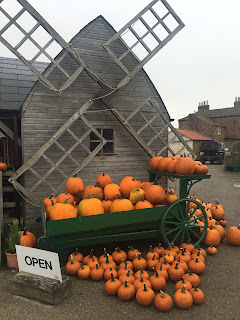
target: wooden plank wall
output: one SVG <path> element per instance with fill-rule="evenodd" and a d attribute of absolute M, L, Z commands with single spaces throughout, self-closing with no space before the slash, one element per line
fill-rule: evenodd
<path fill-rule="evenodd" d="M 25 105 L 26 110 L 22 118 L 22 141 L 24 162 L 30 158 L 70 117 L 87 100 L 94 97 L 100 88 L 84 71 L 69 88 L 65 90 L 61 96 L 57 96 L 40 83 L 36 84 L 31 93 L 31 102 Z M 80 175 L 85 185 L 94 184 L 97 176 L 102 172 L 109 173 L 115 183 L 119 183 L 125 175 L 132 175 L 148 181 L 148 167 L 149 157 L 136 141 L 109 111 L 101 111 L 94 113 L 87 113 L 86 117 L 95 127 L 110 128 L 115 129 L 115 153 L 110 156 L 97 156 L 82 170 Z M 72 41 L 73 47 L 77 48 L 82 58 L 99 77 L 113 88 L 123 79 L 124 74 L 120 67 L 112 61 L 102 46 L 114 33 L 113 29 L 102 17 L 98 17 L 80 32 Z M 140 105 L 146 98 L 151 97 L 161 112 L 167 113 L 161 103 L 161 99 L 145 72 L 141 71 L 127 84 L 113 95 L 111 101 L 122 113 L 128 114 Z M 25 224 L 31 227 L 35 227 L 35 217 L 40 214 L 40 209 L 33 206 L 25 201 Z M 52 193 L 45 186 L 40 185 L 36 191 L 35 197 L 43 198 Z M 32 184 L 36 179 L 29 171 L 24 174 L 25 187 L 30 189 Z M 70 57 L 66 57 L 63 61 L 64 66 L 67 70 L 74 69 L 75 62 Z M 102 110 L 106 108 L 100 100 L 95 100 L 90 110 Z M 60 72 L 54 71 L 49 78 L 57 83 L 61 82 L 62 76 Z M 69 161 L 65 161 L 63 167 L 66 173 L 71 171 L 76 167 Z M 86 156 L 85 152 L 79 148 L 74 154 L 80 162 Z M 53 147 L 49 152 L 56 161 L 60 156 L 57 149 Z M 138 117 L 134 119 L 136 129 L 145 123 Z M 144 139 L 149 140 L 153 134 L 147 129 Z M 57 174 L 55 171 L 50 179 L 59 183 Z M 48 164 L 44 161 L 41 165 L 42 174 L 47 168 Z M 62 144 L 67 146 L 69 142 L 67 137 L 60 139 Z M 157 151 L 162 146 L 157 142 L 153 148 Z M 80 135 L 80 128 L 76 123 L 75 133 Z M 133 58 L 129 57 L 129 65 L 136 63 Z M 118 43 L 119 52 L 123 50 L 122 44 Z M 145 107 L 146 116 L 150 111 Z M 90 142 L 84 141 L 88 147 Z M 165 180 L 161 183 L 165 185 Z"/>

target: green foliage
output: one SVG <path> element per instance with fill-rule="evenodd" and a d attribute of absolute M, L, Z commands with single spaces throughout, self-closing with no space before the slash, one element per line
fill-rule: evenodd
<path fill-rule="evenodd" d="M 16 252 L 15 245 L 19 245 L 20 243 L 20 239 L 21 237 L 19 227 L 19 223 L 18 219 L 14 218 L 13 221 L 12 225 L 9 224 L 10 228 L 10 232 L 8 238 L 8 242 L 10 251 L 13 253 L 15 253 Z"/>

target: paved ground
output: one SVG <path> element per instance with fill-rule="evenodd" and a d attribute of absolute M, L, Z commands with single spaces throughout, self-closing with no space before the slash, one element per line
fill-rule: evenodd
<path fill-rule="evenodd" d="M 8 293 L 8 282 L 15 272 L 5 268 L 0 269 L 0 320 L 9 320 L 15 319 L 20 320 L 77 319 L 92 320 L 103 319 L 108 320 L 112 319 L 121 320 L 127 318 L 132 320 L 141 319 L 145 320 L 158 318 L 165 319 L 221 319 L 236 320 L 240 319 L 240 248 L 228 245 L 225 239 L 219 247 L 217 256 L 211 256 L 206 259 L 207 270 L 201 277 L 201 288 L 205 294 L 205 302 L 200 306 L 194 306 L 190 309 L 185 311 L 177 309 L 175 305 L 170 312 L 165 313 L 161 313 L 153 306 L 147 308 L 139 306 L 135 300 L 128 302 L 122 302 L 116 297 L 110 297 L 105 294 L 104 289 L 104 282 L 97 283 L 90 280 L 83 281 L 73 278 L 73 290 L 72 294 L 56 306 L 51 306 L 17 296 L 14 296 Z M 210 180 L 203 181 L 193 186 L 192 193 L 198 196 L 201 200 L 213 202 L 216 198 L 223 204 L 226 212 L 227 228 L 233 225 L 240 223 L 240 215 L 239 211 L 240 203 L 240 188 L 233 185 L 240 185 L 240 173 L 226 172 L 223 165 L 209 165 L 210 173 L 212 176 Z M 134 243 L 132 244 L 144 253 L 148 250 L 149 244 L 157 245 L 158 239 L 149 241 Z M 173 297 L 174 289 L 174 284 L 168 281 L 165 291 Z M 127 244 L 122 244 L 122 249 L 127 248 Z M 110 252 L 115 246 L 110 246 L 108 248 Z M 171 187 L 176 188 L 175 183 L 171 183 Z M 96 248 L 96 252 L 100 252 L 100 248 Z"/>

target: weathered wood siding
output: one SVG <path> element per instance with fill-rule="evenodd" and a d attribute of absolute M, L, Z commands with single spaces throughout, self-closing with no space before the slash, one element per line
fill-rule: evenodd
<path fill-rule="evenodd" d="M 77 111 L 79 107 L 89 99 L 94 97 L 100 88 L 84 71 L 69 88 L 65 90 L 61 96 L 57 96 L 40 83 L 36 84 L 31 93 L 31 101 L 24 106 L 26 110 L 22 117 L 23 158 L 25 162 Z M 148 167 L 149 157 L 136 141 L 112 114 L 111 111 L 100 111 L 107 109 L 100 100 L 96 100 L 90 109 L 100 112 L 86 113 L 86 117 L 95 127 L 106 128 L 111 128 L 115 130 L 115 154 L 108 156 L 97 156 L 81 171 L 80 175 L 85 185 L 94 184 L 97 176 L 102 172 L 109 173 L 115 183 L 119 183 L 125 175 L 132 175 L 148 181 Z M 72 41 L 73 48 L 77 48 L 82 58 L 100 78 L 112 87 L 116 86 L 125 75 L 118 65 L 114 63 L 102 46 L 115 32 L 102 17 L 98 17 L 81 31 Z M 111 103 L 121 112 L 125 115 L 137 108 L 146 98 L 151 97 L 162 112 L 167 113 L 155 88 L 144 71 L 140 71 L 127 85 L 112 95 Z M 33 206 L 26 201 L 25 208 L 25 225 L 35 226 L 35 218 L 40 214 L 40 209 Z M 48 197 L 51 192 L 46 186 L 40 185 L 35 191 L 35 195 L 40 198 Z M 24 175 L 24 185 L 28 189 L 37 178 L 27 171 Z M 61 155 L 58 148 L 53 147 L 49 150 L 51 159 L 56 162 Z M 75 168 L 72 162 L 67 160 L 60 166 L 67 174 Z M 86 157 L 86 151 L 78 147 L 74 153 L 74 157 L 80 161 Z M 75 62 L 69 56 L 63 60 L 64 67 L 68 70 L 74 67 Z M 61 72 L 55 71 L 48 77 L 57 83 L 61 82 L 62 76 Z M 72 142 L 70 135 L 66 134 L 61 139 L 61 144 L 65 147 Z M 145 123 L 137 116 L 132 123 L 135 129 L 138 129 Z M 55 171 L 49 178 L 53 184 L 59 184 L 59 175 Z M 41 171 L 43 175 L 49 168 L 49 164 L 44 160 L 41 164 Z M 75 125 L 74 133 L 81 135 L 81 130 L 86 130 Z M 146 139 L 153 136 L 148 128 L 144 133 Z M 156 152 L 160 147 L 159 141 L 153 145 Z M 118 42 L 119 52 L 123 50 L 122 44 Z M 129 56 L 129 64 L 137 63 Z M 145 107 L 146 117 L 149 118 L 149 111 Z M 85 140 L 84 143 L 89 146 L 89 141 Z M 167 136 L 167 130 L 163 135 Z"/>

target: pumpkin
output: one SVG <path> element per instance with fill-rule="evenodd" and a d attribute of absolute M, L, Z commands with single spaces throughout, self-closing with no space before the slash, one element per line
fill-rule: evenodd
<path fill-rule="evenodd" d="M 87 185 L 84 189 L 82 195 L 82 199 L 87 199 L 88 197 L 89 191 L 90 191 L 92 187 L 95 187 L 92 185 Z"/>
<path fill-rule="evenodd" d="M 127 263 L 124 267 L 120 268 L 119 267 L 118 273 L 118 277 L 122 276 L 120 275 L 125 275 L 129 272 L 130 275 L 133 275 L 133 270 L 128 268 L 127 265 Z"/>
<path fill-rule="evenodd" d="M 211 244 L 211 246 L 207 248 L 207 253 L 211 255 L 216 255 L 217 253 L 217 248 L 212 246 Z"/>
<path fill-rule="evenodd" d="M 65 202 L 69 198 L 67 198 L 62 202 L 64 203 L 58 203 L 58 202 L 52 206 L 52 208 L 50 212 L 49 220 L 59 220 L 64 219 L 75 218 L 77 217 L 77 213 L 74 207 L 70 204 Z"/>
<path fill-rule="evenodd" d="M 192 175 L 195 171 L 195 165 L 193 160 L 189 157 L 184 157 L 177 159 L 177 161 L 175 167 L 175 171 L 177 174 L 188 175 Z"/>
<path fill-rule="evenodd" d="M 84 189 L 84 185 L 81 178 L 76 176 L 76 174 L 72 177 L 68 178 L 66 185 L 67 192 L 72 195 L 80 194 Z"/>
<path fill-rule="evenodd" d="M 194 260 L 197 258 L 205 263 L 205 258 L 199 253 L 201 252 L 196 252 L 198 253 L 194 253 L 191 255 L 191 259 Z"/>
<path fill-rule="evenodd" d="M 219 223 L 221 226 L 225 228 L 227 226 L 227 222 L 224 218 L 220 220 Z"/>
<path fill-rule="evenodd" d="M 126 176 L 128 177 L 123 178 L 120 184 L 120 188 L 122 197 L 125 198 L 129 198 L 131 190 L 137 187 L 139 183 L 140 182 L 136 180 L 132 177 L 130 176 Z"/>
<path fill-rule="evenodd" d="M 106 196 L 104 200 L 102 200 L 102 204 L 104 209 L 104 213 L 109 213 L 110 211 L 110 207 L 112 203 L 112 201 L 107 199 Z"/>
<path fill-rule="evenodd" d="M 76 249 L 70 256 L 69 254 L 68 260 L 70 260 L 72 255 L 73 259 L 77 260 L 80 264 L 81 263 L 83 259 L 83 255 L 79 252 L 77 248 Z"/>
<path fill-rule="evenodd" d="M 128 246 L 129 250 L 127 254 L 127 256 L 128 260 L 132 261 L 136 258 L 138 257 L 139 250 L 138 252 L 138 250 L 133 248 L 132 246 Z"/>
<path fill-rule="evenodd" d="M 96 179 L 96 184 L 103 189 L 105 188 L 105 186 L 113 182 L 112 181 L 112 180 L 109 175 L 108 175 L 104 173 L 100 174 Z"/>
<path fill-rule="evenodd" d="M 191 254 L 192 252 L 195 248 L 190 242 L 185 242 L 187 243 L 182 243 L 180 246 L 180 248 L 184 248 L 190 252 Z"/>
<path fill-rule="evenodd" d="M 134 209 L 132 202 L 128 199 L 125 199 L 121 198 L 113 201 L 110 207 L 110 212 L 116 212 L 129 211 Z"/>
<path fill-rule="evenodd" d="M 207 252 L 202 248 L 198 248 L 200 247 L 196 248 L 192 251 L 192 253 L 196 253 L 200 252 L 200 253 L 205 259 L 207 256 Z"/>
<path fill-rule="evenodd" d="M 224 229 L 220 224 L 216 223 L 216 224 L 212 226 L 212 228 L 218 231 L 220 235 L 220 241 L 223 241 L 225 237 L 225 233 L 226 234 Z"/>
<path fill-rule="evenodd" d="M 6 171 L 7 170 L 7 166 L 6 163 L 2 162 L 0 162 L 0 171 Z"/>
<path fill-rule="evenodd" d="M 43 202 L 44 207 L 46 210 L 46 207 L 51 206 L 57 202 L 57 200 L 55 196 L 54 198 L 52 194 L 51 196 L 48 196 L 50 197 L 44 199 Z"/>
<path fill-rule="evenodd" d="M 89 199 L 84 199 L 79 203 L 78 210 L 78 214 L 80 217 L 83 216 L 88 216 L 95 215 L 104 214 L 104 209 L 101 200 L 97 198 L 87 198 Z"/>
<path fill-rule="evenodd" d="M 36 247 L 37 243 L 37 240 L 34 234 L 26 230 L 26 228 L 24 228 L 24 231 L 20 231 L 20 245 L 22 246 L 31 247 L 33 247 L 31 248 Z"/>
<path fill-rule="evenodd" d="M 172 266 L 176 266 L 177 263 L 179 263 L 178 266 L 180 267 L 185 271 L 183 272 L 187 272 L 187 270 L 188 266 L 186 262 L 182 261 L 180 261 L 180 257 L 178 257 L 178 259 L 174 261 L 171 265 Z"/>
<path fill-rule="evenodd" d="M 188 268 L 188 272 L 185 274 L 184 274 L 183 278 L 191 283 L 193 287 L 195 286 L 199 286 L 200 284 L 200 279 L 198 275 L 194 273 L 192 273 Z"/>
<path fill-rule="evenodd" d="M 147 187 L 152 185 L 155 183 L 151 182 L 143 182 L 141 185 L 141 189 L 143 189 L 145 191 Z"/>
<path fill-rule="evenodd" d="M 100 264 L 101 264 L 101 263 L 106 261 L 106 257 L 108 256 L 108 260 L 110 261 L 114 261 L 113 260 L 112 256 L 108 254 L 106 248 L 104 248 L 104 252 L 103 255 L 100 256 L 98 260 Z"/>
<path fill-rule="evenodd" d="M 152 305 L 153 302 L 155 297 L 154 291 L 150 288 L 147 288 L 145 282 L 143 288 L 139 288 L 136 293 L 136 300 L 140 305 L 144 306 L 148 306 Z"/>
<path fill-rule="evenodd" d="M 183 276 L 185 273 L 183 269 L 184 268 L 179 267 L 179 263 L 177 263 L 174 267 L 172 266 L 168 269 L 169 279 L 174 282 L 176 283 L 177 281 L 181 280 Z"/>
<path fill-rule="evenodd" d="M 145 191 L 145 199 L 149 201 L 150 203 L 155 204 L 161 203 L 165 200 L 166 196 L 164 189 L 161 186 L 157 185 L 151 185 L 147 187 Z"/>
<path fill-rule="evenodd" d="M 187 287 L 186 288 L 186 290 L 190 291 L 191 288 L 192 290 L 192 286 L 191 282 L 188 282 L 190 281 L 184 279 L 184 277 L 182 277 L 182 279 L 177 282 L 175 286 L 176 290 L 181 289 L 182 289 L 183 286 Z"/>
<path fill-rule="evenodd" d="M 90 273 L 92 280 L 97 281 L 98 281 L 102 280 L 104 275 L 104 271 L 103 268 L 100 267 L 98 263 L 96 263 L 95 269 L 94 267 L 91 271 L 91 275 Z"/>
<path fill-rule="evenodd" d="M 159 246 L 156 246 L 153 250 L 153 251 L 158 253 L 160 257 L 161 255 L 162 257 L 162 254 L 164 250 L 164 248 L 160 242 L 158 245 Z"/>
<path fill-rule="evenodd" d="M 83 192 L 81 192 L 81 193 L 73 195 L 74 197 L 74 201 L 77 206 L 79 204 L 82 199 L 83 201 Z"/>
<path fill-rule="evenodd" d="M 90 254 L 84 257 L 82 261 L 83 264 L 88 264 L 89 261 L 93 258 L 96 260 L 98 260 L 96 256 L 93 255 L 93 249 L 91 249 L 90 252 Z"/>
<path fill-rule="evenodd" d="M 164 172 L 167 171 L 167 166 L 171 161 L 172 163 L 172 159 L 170 158 L 163 158 L 161 159 L 160 159 L 157 165 L 157 170 Z"/>
<path fill-rule="evenodd" d="M 159 276 L 163 276 L 167 282 L 168 278 L 168 271 L 167 270 L 163 268 L 162 263 L 161 261 L 159 268 L 160 269 L 156 269 L 158 273 Z"/>
<path fill-rule="evenodd" d="M 135 208 L 136 210 L 141 209 L 152 208 L 153 206 L 150 202 L 144 199 L 144 197 L 140 200 L 142 201 L 138 201 L 136 204 Z"/>
<path fill-rule="evenodd" d="M 149 279 L 149 275 L 148 272 L 141 267 L 140 266 L 140 270 L 137 271 L 134 276 L 135 276 L 135 279 L 140 279 L 142 277 L 143 279 L 147 279 L 147 280 Z"/>
<path fill-rule="evenodd" d="M 150 169 L 155 170 L 157 170 L 157 165 L 159 161 L 159 160 L 163 158 L 162 156 L 154 156 L 156 157 L 152 157 L 149 162 L 149 165 Z"/>
<path fill-rule="evenodd" d="M 204 300 L 204 292 L 203 294 L 202 290 L 195 286 L 194 288 L 190 289 L 190 294 L 192 295 L 193 299 L 193 303 L 197 305 L 202 304 Z"/>
<path fill-rule="evenodd" d="M 94 186 L 90 186 L 88 189 L 88 193 L 83 192 L 83 199 L 88 199 L 90 194 L 91 199 L 92 198 L 96 198 L 102 201 L 104 197 L 103 189 L 99 187 L 96 185 Z"/>
<path fill-rule="evenodd" d="M 168 193 L 167 194 L 166 198 L 167 204 L 171 204 L 179 199 L 179 197 L 175 194 L 173 190 L 172 190 Z"/>
<path fill-rule="evenodd" d="M 129 200 L 134 204 L 135 204 L 140 201 L 143 197 L 145 193 L 143 189 L 137 187 L 137 188 L 132 189 L 130 192 Z"/>
<path fill-rule="evenodd" d="M 133 269 L 133 263 L 130 261 L 125 260 L 123 261 L 119 264 L 119 269 L 122 268 L 124 268 L 126 265 L 126 268 L 134 270 Z"/>
<path fill-rule="evenodd" d="M 73 259 L 73 257 L 71 257 L 70 261 L 68 261 L 65 267 L 65 268 L 67 275 L 72 275 L 70 276 L 77 275 L 78 271 L 80 267 L 80 263 L 76 260 Z"/>
<path fill-rule="evenodd" d="M 125 283 L 119 286 L 117 293 L 119 298 L 124 301 L 128 301 L 132 299 L 135 295 L 136 291 L 135 287 L 131 284 L 128 284 L 127 280 Z"/>
<path fill-rule="evenodd" d="M 154 253 L 152 245 L 150 245 L 150 248 L 146 255 L 146 260 L 154 258 L 152 257 L 155 256 L 157 260 L 158 258 L 159 260 L 159 254 L 155 251 Z"/>
<path fill-rule="evenodd" d="M 165 312 L 171 310 L 173 302 L 171 297 L 167 294 L 162 291 L 160 291 L 160 293 L 155 296 L 154 303 L 155 307 L 159 310 Z"/>
<path fill-rule="evenodd" d="M 156 258 L 156 254 L 157 255 L 159 254 L 155 253 L 152 258 L 148 259 L 147 262 L 147 266 L 149 270 L 150 270 L 154 269 L 159 262 L 160 261 Z"/>
<path fill-rule="evenodd" d="M 223 207 L 222 207 L 219 205 L 215 205 L 211 210 L 213 218 L 217 220 L 220 220 L 224 218 L 225 214 Z"/>
<path fill-rule="evenodd" d="M 65 204 L 66 203 L 73 205 L 74 201 L 74 199 L 73 195 L 70 195 L 72 194 L 65 192 L 67 193 L 61 193 L 57 196 L 56 201 L 56 203 L 63 203 L 65 200 Z"/>
<path fill-rule="evenodd" d="M 206 267 L 205 263 L 198 258 L 197 258 L 194 260 L 189 261 L 188 266 L 188 267 L 190 271 L 195 273 L 198 274 L 203 274 L 205 272 L 206 268 Z"/>
<path fill-rule="evenodd" d="M 110 278 L 105 284 L 105 290 L 107 294 L 111 296 L 113 295 L 117 295 L 118 290 L 119 288 L 122 284 L 119 279 L 114 278 L 113 273 L 111 273 L 111 277 Z"/>
<path fill-rule="evenodd" d="M 229 228 L 226 234 L 226 240 L 227 240 L 229 244 L 234 245 L 240 245 L 240 226 L 239 224 L 236 228 L 235 226 Z"/>
<path fill-rule="evenodd" d="M 112 255 L 113 259 L 116 264 L 120 264 L 123 260 L 127 260 L 127 256 L 126 252 L 122 250 L 118 247 L 114 249 L 116 250 L 114 251 L 113 251 Z"/>
<path fill-rule="evenodd" d="M 149 279 L 150 283 L 151 281 L 152 289 L 155 291 L 163 290 L 166 286 L 166 281 L 165 276 L 164 278 L 161 274 L 160 276 L 158 272 L 155 268 L 154 272 L 154 276 L 153 274 Z"/>
<path fill-rule="evenodd" d="M 139 288 L 143 288 L 145 283 L 146 287 L 152 288 L 150 287 L 152 287 L 151 282 L 147 279 L 146 278 L 144 279 L 140 273 L 140 278 L 137 278 L 133 283 L 134 286 L 137 291 Z"/>
<path fill-rule="evenodd" d="M 127 280 L 128 282 L 129 283 L 133 284 L 133 282 L 135 281 L 135 277 L 134 277 L 132 273 L 131 275 L 131 269 L 128 269 L 128 271 L 125 275 L 124 273 L 119 276 L 119 279 L 122 284 L 126 282 Z"/>
<path fill-rule="evenodd" d="M 207 174 L 208 172 L 208 168 L 207 166 L 202 164 L 199 164 L 195 166 L 195 174 Z"/>
<path fill-rule="evenodd" d="M 97 263 L 99 267 L 100 266 L 98 260 L 94 258 L 90 258 L 87 264 L 90 268 L 91 269 L 95 268 L 96 266 Z"/>
<path fill-rule="evenodd" d="M 118 276 L 117 270 L 112 268 L 111 266 L 110 268 L 105 270 L 104 273 L 104 278 L 106 281 L 110 280 L 112 276 L 115 278 L 119 277 Z"/>
<path fill-rule="evenodd" d="M 107 199 L 111 201 L 115 201 L 114 200 L 119 198 L 120 195 L 121 197 L 121 191 L 119 185 L 112 183 L 107 185 L 106 185 L 104 189 L 104 194 Z"/>
<path fill-rule="evenodd" d="M 186 291 L 186 286 L 183 286 L 182 289 L 179 289 L 175 292 L 174 297 L 174 301 L 176 306 L 181 309 L 188 309 L 192 306 L 193 302 L 193 298 L 191 294 L 187 289 Z"/>
<path fill-rule="evenodd" d="M 203 240 L 204 244 L 207 246 L 208 246 L 212 245 L 216 247 L 220 244 L 220 239 L 221 241 L 220 235 L 218 231 L 212 228 L 212 225 L 207 231 L 205 236 Z"/>
<path fill-rule="evenodd" d="M 140 268 L 141 266 L 144 271 L 147 267 L 147 262 L 143 257 L 142 259 L 141 254 L 139 251 L 138 258 L 136 258 L 133 260 L 133 264 L 134 268 L 136 271 L 140 270 Z"/>
<path fill-rule="evenodd" d="M 101 268 L 103 268 L 104 271 L 110 268 L 111 267 L 114 269 L 116 269 L 116 264 L 115 262 L 108 259 L 109 256 L 108 253 L 106 258 L 105 261 L 104 261 L 100 264 Z"/>
<path fill-rule="evenodd" d="M 91 270 L 89 266 L 85 265 L 84 266 L 81 262 L 80 264 L 80 268 L 78 270 L 77 274 L 80 279 L 84 280 L 89 278 L 91 273 Z"/>
<path fill-rule="evenodd" d="M 171 158 L 172 161 L 168 162 L 167 164 L 166 171 L 171 173 L 175 173 L 175 167 L 177 160 L 178 159 L 175 159 Z"/>

